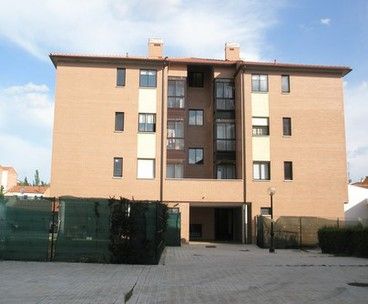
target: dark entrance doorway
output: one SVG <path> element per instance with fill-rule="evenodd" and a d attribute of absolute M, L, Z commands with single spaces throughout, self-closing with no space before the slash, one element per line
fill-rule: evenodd
<path fill-rule="evenodd" d="M 234 240 L 233 229 L 233 213 L 234 209 L 232 208 L 216 208 L 215 211 L 215 239 L 219 241 L 232 241 Z"/>

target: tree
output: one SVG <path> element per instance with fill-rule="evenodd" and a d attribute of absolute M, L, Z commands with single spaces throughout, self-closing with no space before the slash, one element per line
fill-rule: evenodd
<path fill-rule="evenodd" d="M 35 186 L 39 186 L 40 185 L 40 181 L 39 172 L 37 169 L 35 172 L 33 185 Z"/>
<path fill-rule="evenodd" d="M 26 176 L 24 179 L 24 181 L 19 182 L 19 185 L 23 186 L 27 186 L 30 185 Z"/>

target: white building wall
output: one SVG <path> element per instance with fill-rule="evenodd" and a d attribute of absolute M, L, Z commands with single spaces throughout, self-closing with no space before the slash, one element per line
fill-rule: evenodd
<path fill-rule="evenodd" d="M 348 185 L 348 200 L 349 198 L 348 204 L 344 204 L 345 220 L 355 220 L 357 219 L 368 220 L 368 189 L 361 187 L 352 185 Z"/>

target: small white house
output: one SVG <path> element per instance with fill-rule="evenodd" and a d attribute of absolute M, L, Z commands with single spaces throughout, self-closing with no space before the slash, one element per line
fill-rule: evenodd
<path fill-rule="evenodd" d="M 368 179 L 366 176 L 365 181 L 349 185 L 348 186 L 348 196 L 349 200 L 347 204 L 344 205 L 345 220 L 355 220 L 359 219 L 367 223 L 368 221 Z"/>

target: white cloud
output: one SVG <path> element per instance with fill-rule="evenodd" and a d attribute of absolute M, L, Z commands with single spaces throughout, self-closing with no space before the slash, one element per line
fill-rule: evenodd
<path fill-rule="evenodd" d="M 30 126 L 44 128 L 49 128 L 52 126 L 53 118 L 53 104 L 49 95 L 49 88 L 45 85 L 38 85 L 31 83 L 21 86 L 12 86 L 4 89 L 0 89 L 0 126 L 2 129 L 6 127 L 13 129 L 19 129 L 23 128 L 23 130 Z"/>
<path fill-rule="evenodd" d="M 322 18 L 321 20 L 320 18 L 320 23 L 323 25 L 329 26 L 331 21 L 331 19 L 329 18 Z"/>
<path fill-rule="evenodd" d="M 51 164 L 51 152 L 50 148 L 41 146 L 36 142 L 30 142 L 16 136 L 0 133 L 0 156 L 1 164 L 4 165 L 12 166 L 17 170 L 19 180 L 23 180 L 26 175 L 29 182 L 33 181 L 35 170 L 38 169 L 40 173 L 41 180 L 45 181 L 49 181 L 50 168 Z"/>
<path fill-rule="evenodd" d="M 41 0 L 26 1 L 22 0 L 2 0 L 0 15 L 0 34 L 28 51 L 39 58 L 46 59 L 46 54 L 52 51 L 125 54 L 126 50 L 131 54 L 145 54 L 146 41 L 150 37 L 161 37 L 165 40 L 165 44 L 172 53 L 168 55 L 201 56 L 223 56 L 223 49 L 225 41 L 236 41 L 240 43 L 244 54 L 248 59 L 256 59 L 262 56 L 262 52 L 267 46 L 263 39 L 265 30 L 277 22 L 277 13 L 285 5 L 286 1 L 229 1 L 225 2 L 220 1 L 144 0 L 139 1 L 129 0 L 82 0 L 78 1 L 68 0 L 57 1 Z"/>
<path fill-rule="evenodd" d="M 348 155 L 350 177 L 354 180 L 357 180 L 366 175 L 368 175 L 368 126 L 367 122 L 368 116 L 368 109 L 367 105 L 368 99 L 368 81 L 362 81 L 361 83 L 355 86 L 350 86 L 348 82 L 345 86 L 345 104 L 346 124 Z"/>
<path fill-rule="evenodd" d="M 53 118 L 53 104 L 49 95 L 49 88 L 43 84 L 39 85 L 31 83 L 23 85 L 18 85 L 0 89 L 0 164 L 14 166 L 22 179 L 25 175 L 32 179 L 34 170 L 39 169 L 44 179 L 48 179 L 50 172 L 51 137 Z"/>

